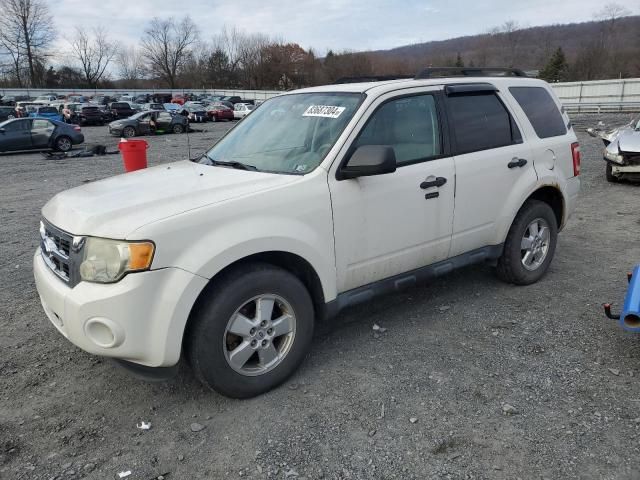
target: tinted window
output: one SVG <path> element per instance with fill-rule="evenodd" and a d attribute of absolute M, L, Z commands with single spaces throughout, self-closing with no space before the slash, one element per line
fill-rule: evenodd
<path fill-rule="evenodd" d="M 398 166 L 424 160 L 441 154 L 440 132 L 434 97 L 430 95 L 421 95 L 392 100 L 382 105 L 371 117 L 356 141 L 354 146 L 369 145 L 388 145 L 394 149 Z"/>
<path fill-rule="evenodd" d="M 527 116 L 539 138 L 546 138 L 565 135 L 567 131 L 564 120 L 555 102 L 547 90 L 541 87 L 510 87 L 509 90 L 521 107 Z"/>
<path fill-rule="evenodd" d="M 29 130 L 31 127 L 31 120 L 18 120 L 16 121 L 10 121 L 2 125 L 6 132 L 15 131 Z"/>
<path fill-rule="evenodd" d="M 168 113 L 159 113 L 157 118 L 158 118 L 159 121 L 166 121 L 170 122 L 172 118 L 172 116 Z"/>
<path fill-rule="evenodd" d="M 456 145 L 456 152 L 459 154 L 501 147 L 521 142 L 521 136 L 519 131 L 508 112 L 496 95 L 492 94 L 448 96 L 447 100 L 451 117 L 451 124 L 455 133 Z"/>

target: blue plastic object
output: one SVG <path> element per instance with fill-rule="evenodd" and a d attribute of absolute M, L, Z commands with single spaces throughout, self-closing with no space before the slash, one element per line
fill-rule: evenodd
<path fill-rule="evenodd" d="M 628 288 L 619 322 L 621 327 L 628 331 L 640 333 L 640 265 L 637 265 L 634 269 L 629 280 Z"/>

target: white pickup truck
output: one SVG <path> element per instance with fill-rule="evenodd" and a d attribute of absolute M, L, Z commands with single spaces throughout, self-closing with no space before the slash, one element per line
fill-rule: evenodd
<path fill-rule="evenodd" d="M 503 280 L 523 286 L 539 280 L 546 272 L 554 254 L 558 233 L 574 208 L 579 190 L 580 152 L 569 119 L 547 83 L 508 71 L 489 76 L 481 71 L 434 79 L 428 70 L 412 79 L 323 86 L 290 92 L 268 100 L 223 137 L 198 162 L 182 161 L 110 178 L 62 192 L 44 206 L 40 228 L 41 246 L 34 255 L 35 281 L 46 314 L 62 335 L 89 353 L 114 358 L 147 374 L 172 372 L 183 356 L 204 384 L 230 397 L 250 397 L 282 383 L 301 364 L 311 344 L 314 323 L 349 306 L 477 262 L 489 262 Z"/>

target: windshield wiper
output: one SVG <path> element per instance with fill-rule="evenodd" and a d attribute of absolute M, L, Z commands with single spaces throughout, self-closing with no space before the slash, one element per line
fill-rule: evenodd
<path fill-rule="evenodd" d="M 229 167 L 237 169 L 253 171 L 258 171 L 257 167 L 237 161 L 229 161 L 215 160 L 211 158 L 206 154 L 201 158 L 206 158 L 207 164 L 217 166 Z"/>

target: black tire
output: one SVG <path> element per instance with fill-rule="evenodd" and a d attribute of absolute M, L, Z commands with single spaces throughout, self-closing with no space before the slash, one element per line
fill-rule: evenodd
<path fill-rule="evenodd" d="M 130 138 L 136 136 L 136 131 L 134 127 L 132 126 L 127 126 L 123 128 L 122 134 L 124 138 Z"/>
<path fill-rule="evenodd" d="M 558 226 L 556 217 L 552 209 L 547 203 L 536 200 L 528 200 L 520 209 L 511 226 L 506 239 L 502 255 L 498 260 L 496 271 L 499 278 L 505 282 L 520 285 L 528 285 L 536 282 L 546 273 L 554 255 L 557 242 Z M 549 229 L 548 250 L 543 262 L 534 270 L 527 270 L 523 264 L 521 243 L 529 225 L 537 219 L 541 219 L 545 221 Z"/>
<path fill-rule="evenodd" d="M 185 130 L 183 125 L 179 124 L 174 124 L 172 128 L 173 133 L 178 134 L 185 132 L 183 131 Z"/>
<path fill-rule="evenodd" d="M 608 162 L 606 164 L 605 174 L 606 176 L 606 180 L 611 183 L 619 183 L 620 179 L 613 174 L 612 169 L 612 164 Z"/>
<path fill-rule="evenodd" d="M 211 115 L 210 120 L 212 122 L 216 122 L 217 120 L 215 116 L 216 115 Z"/>
<path fill-rule="evenodd" d="M 61 136 L 57 138 L 56 139 L 54 145 L 55 150 L 63 152 L 67 152 L 71 150 L 72 148 L 72 141 L 70 137 L 66 136 Z"/>
<path fill-rule="evenodd" d="M 186 342 L 185 347 L 187 359 L 198 379 L 206 386 L 226 396 L 234 398 L 249 398 L 268 391 L 284 382 L 299 366 L 307 354 L 312 339 L 314 324 L 314 310 L 311 298 L 303 283 L 296 277 L 283 269 L 267 264 L 255 263 L 241 266 L 225 274 L 210 284 L 200 301 L 191 319 L 185 338 Z M 228 362 L 226 356 L 229 346 L 225 343 L 227 327 L 235 312 L 253 298 L 260 295 L 276 295 L 287 301 L 292 308 L 295 318 L 295 333 L 285 357 L 270 370 L 255 376 L 248 376 L 238 372 Z"/>

